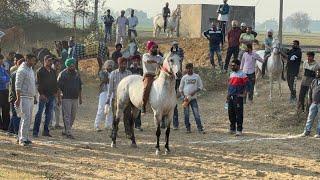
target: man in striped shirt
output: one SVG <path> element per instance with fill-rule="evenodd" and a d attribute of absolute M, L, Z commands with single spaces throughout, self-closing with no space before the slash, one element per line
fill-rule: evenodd
<path fill-rule="evenodd" d="M 114 122 L 113 123 L 113 128 L 118 127 L 119 120 L 115 118 L 116 114 L 116 96 L 117 88 L 121 80 L 128 76 L 132 74 L 131 71 L 127 70 L 127 59 L 123 57 L 119 57 L 121 58 L 118 58 L 118 69 L 115 70 L 111 72 L 109 80 L 109 89 L 106 104 L 107 104 L 111 105 L 108 103 L 112 102 L 112 106 L 113 118 Z M 127 108 L 124 113 L 124 123 L 127 135 L 128 135 L 128 130 L 129 126 L 128 121 L 131 109 L 129 108 Z"/>
<path fill-rule="evenodd" d="M 232 134 L 236 134 L 236 136 L 241 136 L 242 134 L 243 126 L 243 103 L 244 97 L 246 93 L 246 89 L 248 84 L 248 78 L 246 74 L 240 70 L 240 66 L 241 62 L 238 60 L 233 60 L 231 64 L 231 70 L 233 71 L 230 76 L 229 80 L 228 89 L 227 101 L 228 105 L 228 112 L 230 123 L 230 133 Z"/>

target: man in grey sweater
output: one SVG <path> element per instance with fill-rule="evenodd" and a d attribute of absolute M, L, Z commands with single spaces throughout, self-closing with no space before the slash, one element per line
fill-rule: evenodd
<path fill-rule="evenodd" d="M 29 130 L 32 116 L 33 108 L 34 104 L 36 104 L 36 100 L 35 98 L 36 94 L 35 75 L 33 70 L 33 66 L 37 63 L 36 57 L 33 55 L 30 54 L 26 55 L 26 62 L 22 63 L 22 64 L 18 69 L 16 75 L 16 83 L 15 81 L 16 94 L 17 100 L 16 98 L 15 105 L 16 107 L 20 109 L 17 111 L 21 113 L 21 118 L 18 135 L 19 144 L 23 146 L 26 146 L 31 144 L 32 143 L 29 138 Z"/>
<path fill-rule="evenodd" d="M 303 137 L 308 136 L 310 136 L 313 122 L 317 116 L 318 113 L 320 109 L 320 69 L 317 69 L 316 72 L 316 79 L 313 80 L 310 86 L 309 95 L 309 101 L 311 104 L 309 110 L 308 118 L 307 121 L 304 132 L 301 136 Z M 320 120 L 319 120 L 317 128 L 317 134 L 313 137 L 317 138 L 320 138 Z"/>

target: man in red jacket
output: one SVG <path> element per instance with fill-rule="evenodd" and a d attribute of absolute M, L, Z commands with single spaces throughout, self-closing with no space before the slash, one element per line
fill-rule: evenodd
<path fill-rule="evenodd" d="M 238 23 L 238 21 L 234 20 L 232 22 L 232 28 L 228 33 L 228 48 L 226 57 L 225 61 L 224 70 L 227 71 L 228 69 L 229 64 L 232 54 L 235 61 L 238 58 L 240 42 L 239 41 L 241 33 L 242 33 Z"/>

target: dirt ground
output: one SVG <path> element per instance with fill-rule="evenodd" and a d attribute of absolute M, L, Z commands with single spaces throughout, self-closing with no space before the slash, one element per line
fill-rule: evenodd
<path fill-rule="evenodd" d="M 203 49 L 192 50 L 198 40 L 181 42 L 182 46 L 187 49 L 187 61 L 193 61 L 200 65 L 196 70 L 203 77 L 206 91 L 201 92 L 198 101 L 203 124 L 207 133 L 203 135 L 197 133 L 193 116 L 191 116 L 192 134 L 187 134 L 184 126 L 181 102 L 179 102 L 179 116 L 180 130 L 172 131 L 170 138 L 171 154 L 164 156 L 164 131 L 162 131 L 161 156 L 155 156 L 155 128 L 151 113 L 142 118 L 143 132 L 136 131 L 137 149 L 130 148 L 130 140 L 125 138 L 123 126 L 121 122 L 117 149 L 110 148 L 110 129 L 99 132 L 93 131 L 93 125 L 97 108 L 98 96 L 98 80 L 90 76 L 84 77 L 84 104 L 80 106 L 74 128 L 75 140 L 64 139 L 61 135 L 61 130 L 52 130 L 53 139 L 41 137 L 33 140 L 34 144 L 30 147 L 22 147 L 16 144 L 15 139 L 0 132 L 0 179 L 201 179 L 316 179 L 320 179 L 320 140 L 313 138 L 300 138 L 295 136 L 303 131 L 305 120 L 305 113 L 298 117 L 295 112 L 295 106 L 289 103 L 289 96 L 286 82 L 281 83 L 285 93 L 281 98 L 276 95 L 272 102 L 267 101 L 268 93 L 267 80 L 263 80 L 260 97 L 256 97 L 253 105 L 245 105 L 244 136 L 236 137 L 227 133 L 229 124 L 226 110 L 224 108 L 227 74 L 217 74 L 213 80 L 208 68 L 203 68 L 208 62 L 200 58 L 199 54 L 206 54 Z M 203 40 L 197 44 L 205 50 L 207 46 Z M 163 48 L 169 45 L 162 44 Z M 191 59 L 194 54 L 195 60 Z"/>

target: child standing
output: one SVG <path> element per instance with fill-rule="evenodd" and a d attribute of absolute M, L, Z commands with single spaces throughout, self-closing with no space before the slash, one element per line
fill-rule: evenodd
<path fill-rule="evenodd" d="M 196 93 L 203 89 L 203 84 L 201 79 L 199 75 L 193 72 L 193 64 L 189 62 L 186 66 L 186 68 L 187 74 L 182 77 L 181 82 L 179 88 L 180 93 L 185 97 L 184 100 L 184 111 L 185 125 L 187 129 L 187 133 L 191 133 L 191 126 L 189 120 L 189 107 L 191 106 L 197 126 L 199 133 L 205 134 L 204 133 L 206 132 L 204 132 L 200 117 L 198 104 L 197 101 Z"/>
<path fill-rule="evenodd" d="M 94 125 L 95 131 L 101 131 L 99 128 L 99 123 L 105 118 L 105 129 L 110 128 L 112 127 L 113 117 L 112 111 L 109 110 L 107 117 L 105 117 L 104 112 L 104 108 L 107 100 L 107 98 L 109 87 L 109 78 L 110 74 L 112 71 L 114 66 L 114 62 L 112 60 L 108 60 L 104 63 L 103 68 L 103 70 L 99 72 L 99 77 L 101 82 L 100 87 L 99 103 L 95 121 Z"/>

